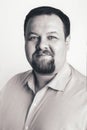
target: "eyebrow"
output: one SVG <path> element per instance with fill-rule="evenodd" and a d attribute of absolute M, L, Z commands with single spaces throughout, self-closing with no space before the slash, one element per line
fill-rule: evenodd
<path fill-rule="evenodd" d="M 40 35 L 38 33 L 34 32 L 29 32 L 28 35 L 32 35 L 32 34 L 36 35 Z M 59 34 L 55 31 L 51 31 L 53 32 L 47 32 L 47 34 L 57 34 L 57 35 Z"/>
<path fill-rule="evenodd" d="M 46 33 L 48 34 L 57 34 L 57 35 L 59 34 L 55 31 L 51 32 Z"/>
<path fill-rule="evenodd" d="M 34 34 L 35 35 L 39 35 L 37 33 L 33 32 L 29 32 L 28 35 Z"/>

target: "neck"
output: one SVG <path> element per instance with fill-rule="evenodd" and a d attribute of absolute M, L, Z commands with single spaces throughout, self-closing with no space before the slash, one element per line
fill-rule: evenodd
<path fill-rule="evenodd" d="M 40 74 L 36 72 L 34 72 L 35 76 L 35 81 L 36 87 L 38 90 L 44 87 L 55 75 L 56 74 L 43 75 L 45 74 Z"/>

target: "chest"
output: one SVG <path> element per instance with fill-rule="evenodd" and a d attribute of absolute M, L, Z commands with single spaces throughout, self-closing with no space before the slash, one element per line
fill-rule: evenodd
<path fill-rule="evenodd" d="M 87 116 L 85 116 L 87 111 L 87 105 L 85 108 L 85 102 L 84 98 L 78 96 L 68 96 L 68 93 L 67 96 L 63 95 L 63 93 L 61 92 L 57 92 L 57 93 L 53 91 L 48 91 L 50 92 L 47 92 L 40 102 L 36 107 L 30 117 L 28 117 L 32 104 L 33 98 L 31 93 L 27 93 L 29 94 L 26 96 L 22 94 L 21 96 L 15 95 L 17 96 L 8 96 L 8 99 L 6 104 L 4 104 L 4 107 L 2 107 L 2 112 L 1 126 L 1 130 L 26 130 L 27 127 L 27 129 L 28 130 L 80 130 L 81 129 L 85 130 L 85 124 L 86 124 L 85 120 L 87 120 Z M 7 96 L 4 100 L 4 102 L 6 102 Z M 27 123 L 27 126 L 26 125 Z"/>

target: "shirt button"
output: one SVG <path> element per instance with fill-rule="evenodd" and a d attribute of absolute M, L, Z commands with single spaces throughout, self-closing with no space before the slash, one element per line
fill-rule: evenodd
<path fill-rule="evenodd" d="M 25 130 L 28 130 L 28 126 L 27 127 L 26 125 Z"/>

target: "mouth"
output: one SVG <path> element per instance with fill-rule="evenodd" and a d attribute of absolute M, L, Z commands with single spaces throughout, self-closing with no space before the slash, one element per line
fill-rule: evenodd
<path fill-rule="evenodd" d="M 53 54 L 50 52 L 46 50 L 42 51 L 36 51 L 35 53 L 36 57 L 44 56 L 48 56 L 53 57 Z"/>

